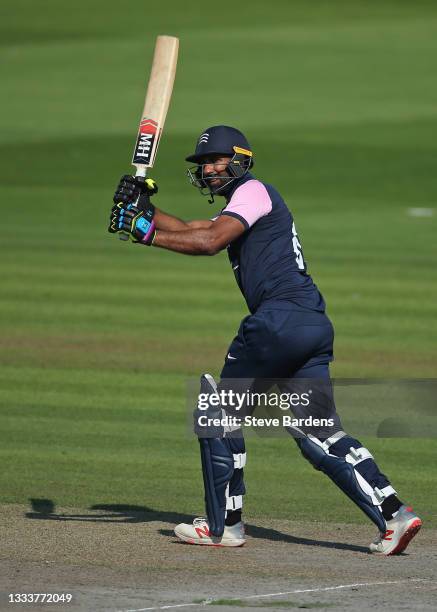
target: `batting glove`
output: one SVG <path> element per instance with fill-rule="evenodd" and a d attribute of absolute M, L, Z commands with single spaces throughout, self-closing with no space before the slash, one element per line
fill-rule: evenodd
<path fill-rule="evenodd" d="M 114 233 L 121 232 L 130 234 L 133 241 L 139 243 L 147 245 L 151 245 L 155 236 L 155 225 L 153 220 L 155 209 L 150 200 L 151 195 L 157 193 L 158 188 L 154 180 L 150 178 L 143 180 L 140 178 L 129 175 L 123 175 L 113 197 L 114 205 L 111 211 L 110 221 L 108 229 L 109 233 Z"/>
<path fill-rule="evenodd" d="M 153 243 L 156 232 L 155 224 L 153 219 L 155 210 L 154 206 L 149 202 L 141 201 L 144 196 L 140 196 L 138 202 L 139 208 L 133 204 L 125 205 L 121 203 L 115 204 L 112 209 L 110 222 L 108 230 L 110 233 L 123 232 L 130 234 L 133 242 L 139 243 L 149 246 Z"/>
<path fill-rule="evenodd" d="M 116 204 L 120 203 L 129 204 L 136 204 L 139 197 L 142 196 L 147 196 L 148 199 L 158 191 L 158 187 L 154 180 L 150 178 L 144 180 L 140 177 L 136 177 L 129 175 L 125 175 L 121 178 L 113 198 L 113 202 Z"/>

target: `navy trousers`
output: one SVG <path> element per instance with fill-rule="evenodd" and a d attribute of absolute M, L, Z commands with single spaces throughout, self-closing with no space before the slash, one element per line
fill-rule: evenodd
<path fill-rule="evenodd" d="M 252 391 L 260 392 L 268 387 L 268 379 L 282 379 L 282 390 L 292 389 L 297 379 L 315 379 L 325 386 L 320 395 L 325 397 L 326 385 L 330 388 L 329 364 L 333 359 L 334 330 L 329 318 L 323 313 L 306 310 L 287 302 L 266 302 L 255 313 L 244 318 L 236 335 L 229 348 L 221 374 L 219 389 L 238 389 L 239 382 L 235 379 L 245 380 L 245 389 L 249 379 Z M 388 480 L 380 471 L 373 459 L 369 458 L 358 464 L 356 468 L 370 485 L 382 489 L 390 484 Z M 330 447 L 329 453 L 342 457 L 346 456 L 351 446 L 358 448 L 363 445 L 354 438 L 348 436 L 341 439 Z M 315 436 L 323 441 L 334 432 L 343 430 L 332 395 L 326 398 L 326 411 L 334 420 L 334 427 L 329 434 Z M 229 485 L 229 496 L 243 495 L 245 491 L 243 473 L 243 469 L 236 469 Z M 245 452 L 244 439 L 240 437 L 232 440 L 233 445 L 237 445 L 233 452 Z M 309 416 L 303 408 L 292 409 L 297 418 Z"/>

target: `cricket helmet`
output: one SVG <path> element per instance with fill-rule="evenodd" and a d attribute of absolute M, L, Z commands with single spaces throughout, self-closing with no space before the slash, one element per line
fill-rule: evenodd
<path fill-rule="evenodd" d="M 235 128 L 228 126 L 220 125 L 208 128 L 199 136 L 194 153 L 185 159 L 189 162 L 193 162 L 197 165 L 187 170 L 187 174 L 192 184 L 200 190 L 202 195 L 212 195 L 212 202 L 214 194 L 225 195 L 230 191 L 235 181 L 244 176 L 253 165 L 253 155 L 249 143 L 243 133 Z M 217 178 L 217 175 L 206 175 L 204 171 L 207 159 L 217 155 L 225 156 L 231 158 L 226 168 L 228 176 L 219 178 L 223 179 L 221 185 L 212 187 L 208 182 L 213 178 Z"/>

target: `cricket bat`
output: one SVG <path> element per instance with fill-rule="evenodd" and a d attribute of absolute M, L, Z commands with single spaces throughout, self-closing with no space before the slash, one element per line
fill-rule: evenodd
<path fill-rule="evenodd" d="M 131 164 L 136 168 L 136 177 L 140 177 L 145 180 L 147 169 L 153 167 L 155 160 L 167 113 L 172 93 L 176 70 L 179 44 L 179 39 L 173 36 L 161 35 L 156 38 L 152 67 L 147 88 L 143 112 L 141 118 L 135 147 Z M 129 236 L 125 233 L 119 233 L 120 239 L 127 240 Z"/>

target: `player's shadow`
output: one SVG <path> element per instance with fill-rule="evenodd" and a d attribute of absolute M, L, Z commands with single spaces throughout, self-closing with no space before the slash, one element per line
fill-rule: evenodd
<path fill-rule="evenodd" d="M 31 510 L 25 513 L 26 518 L 32 519 L 62 521 L 96 522 L 101 523 L 144 523 L 154 521 L 159 521 L 176 524 L 182 522 L 192 521 L 191 516 L 175 512 L 159 511 L 146 506 L 142 506 L 123 504 L 97 504 L 90 507 L 88 513 L 75 513 L 57 512 L 55 504 L 51 499 L 30 498 Z"/>
<path fill-rule="evenodd" d="M 365 547 L 340 542 L 336 542 L 306 538 L 295 536 L 273 529 L 265 528 L 245 523 L 245 532 L 248 536 L 265 540 L 276 541 L 294 544 L 304 545 L 316 547 L 345 550 L 369 554 L 369 549 Z M 159 532 L 163 535 L 174 537 L 174 532 L 170 530 L 160 529 Z M 183 544 L 178 539 L 177 543 Z"/>
<path fill-rule="evenodd" d="M 369 554 L 369 549 L 365 547 L 346 543 L 312 539 L 295 536 L 273 529 L 261 527 L 253 525 L 246 525 L 246 533 L 250 536 L 254 538 L 268 539 L 268 540 L 285 542 L 287 543 L 338 549 L 364 553 Z"/>
<path fill-rule="evenodd" d="M 176 524 L 182 522 L 192 523 L 192 516 L 174 512 L 160 511 L 144 506 L 120 504 L 96 504 L 89 508 L 90 512 L 81 514 L 71 513 L 56 513 L 56 506 L 52 500 L 31 498 L 31 511 L 27 512 L 25 516 L 30 519 L 108 523 L 144 523 L 154 521 Z M 266 528 L 250 524 L 245 524 L 246 532 L 252 538 L 325 548 L 345 550 L 368 554 L 369 550 L 365 547 L 345 543 L 299 537 L 288 534 L 274 529 Z M 173 530 L 167 529 L 158 529 L 159 533 L 165 536 L 175 538 Z M 183 545 L 178 539 L 174 541 Z"/>

